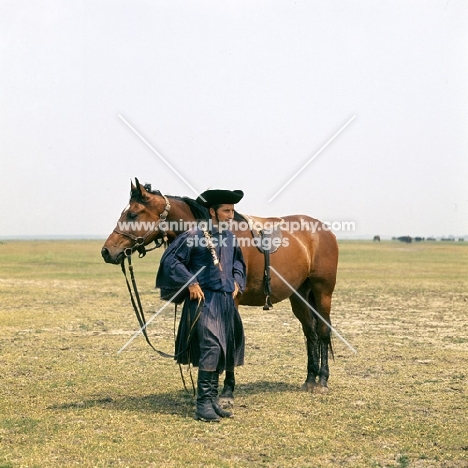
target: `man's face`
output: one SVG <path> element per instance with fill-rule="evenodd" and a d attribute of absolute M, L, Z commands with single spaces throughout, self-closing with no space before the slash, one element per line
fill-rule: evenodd
<path fill-rule="evenodd" d="M 216 220 L 216 215 L 219 221 L 220 222 L 224 222 L 228 223 L 233 220 L 234 216 L 234 204 L 223 204 L 218 208 L 216 212 L 213 208 L 210 208 L 210 214 L 214 220 L 215 222 Z"/>

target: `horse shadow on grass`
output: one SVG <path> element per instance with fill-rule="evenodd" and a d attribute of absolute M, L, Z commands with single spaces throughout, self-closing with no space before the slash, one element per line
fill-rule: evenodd
<path fill-rule="evenodd" d="M 74 410 L 98 407 L 124 411 L 140 411 L 146 413 L 152 412 L 161 414 L 176 415 L 186 417 L 192 415 L 194 408 L 195 399 L 185 391 L 181 390 L 176 392 L 170 392 L 140 396 L 126 396 L 115 398 L 108 396 L 102 398 L 88 399 L 73 402 L 51 405 L 46 409 L 53 410 Z M 286 383 L 280 382 L 259 381 L 257 382 L 237 385 L 235 393 L 236 397 L 236 402 L 242 405 L 242 401 L 249 396 L 269 393 L 300 392 L 300 387 Z"/>

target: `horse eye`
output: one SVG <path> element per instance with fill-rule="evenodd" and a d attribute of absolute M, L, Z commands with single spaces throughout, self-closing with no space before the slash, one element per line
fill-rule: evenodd
<path fill-rule="evenodd" d="M 128 212 L 127 214 L 127 218 L 133 220 L 137 218 L 138 216 L 138 214 L 133 212 Z"/>

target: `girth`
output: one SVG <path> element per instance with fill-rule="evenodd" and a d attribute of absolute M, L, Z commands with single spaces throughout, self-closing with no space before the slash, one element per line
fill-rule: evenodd
<path fill-rule="evenodd" d="M 253 243 L 260 252 L 264 254 L 264 263 L 263 286 L 265 297 L 265 303 L 262 310 L 268 310 L 273 307 L 270 296 L 272 292 L 271 287 L 270 262 L 270 255 L 276 252 L 281 245 L 282 241 L 282 233 L 280 225 L 283 220 L 281 218 L 277 218 L 277 222 L 273 223 L 270 219 L 266 227 L 260 219 L 251 217 L 247 215 L 242 214 L 249 226 L 253 239 Z"/>

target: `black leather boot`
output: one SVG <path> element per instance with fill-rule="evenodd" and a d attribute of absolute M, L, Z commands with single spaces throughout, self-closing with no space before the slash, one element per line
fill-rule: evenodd
<path fill-rule="evenodd" d="M 233 413 L 229 411 L 222 409 L 218 402 L 218 394 L 219 376 L 219 372 L 214 372 L 212 378 L 212 404 L 213 408 L 217 415 L 223 418 L 233 418 Z"/>
<path fill-rule="evenodd" d="M 220 418 L 215 411 L 212 403 L 213 383 L 212 384 L 215 372 L 199 370 L 198 375 L 196 409 L 194 419 L 206 422 L 219 422 Z"/>

